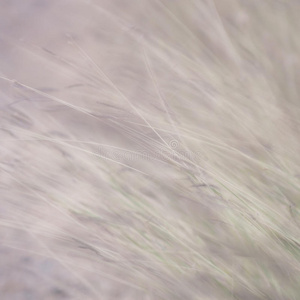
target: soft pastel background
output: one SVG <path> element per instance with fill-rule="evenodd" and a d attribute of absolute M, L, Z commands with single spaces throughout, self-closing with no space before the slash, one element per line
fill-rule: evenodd
<path fill-rule="evenodd" d="M 300 1 L 187 0 L 183 1 L 159 0 L 38 0 L 1 0 L 0 6 L 0 300 L 66 299 L 193 300 L 235 299 L 242 300 L 300 300 L 300 222 L 299 218 L 300 196 L 299 82 L 300 24 Z"/>

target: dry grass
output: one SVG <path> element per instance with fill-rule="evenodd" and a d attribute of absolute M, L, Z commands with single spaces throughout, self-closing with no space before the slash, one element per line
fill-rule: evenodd
<path fill-rule="evenodd" d="M 298 37 L 300 22 L 296 11 L 300 8 L 297 1 L 189 0 L 185 1 L 143 0 L 134 2 L 119 0 L 29 1 L 4 1 L 1 16 L 2 33 L 0 53 L 1 123 L 1 207 L 0 212 L 1 256 L 0 287 L 1 299 L 156 299 L 241 299 L 300 300 L 300 241 L 299 196 L 300 184 L 299 61 L 300 41 Z"/>

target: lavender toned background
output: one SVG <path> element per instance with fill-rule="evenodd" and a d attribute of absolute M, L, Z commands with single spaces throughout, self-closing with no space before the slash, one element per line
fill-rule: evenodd
<path fill-rule="evenodd" d="M 0 300 L 76 299 L 179 300 L 296 300 L 300 299 L 300 236 L 299 203 L 300 177 L 299 103 L 300 1 L 254 0 L 146 0 L 131 1 L 127 0 L 1 0 L 0 8 Z"/>

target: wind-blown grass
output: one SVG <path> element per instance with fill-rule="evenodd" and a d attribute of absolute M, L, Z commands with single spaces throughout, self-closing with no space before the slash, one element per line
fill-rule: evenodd
<path fill-rule="evenodd" d="M 50 299 L 62 294 L 71 299 L 172 299 L 267 299 L 296 300 L 300 298 L 299 181 L 299 121 L 298 54 L 300 46 L 298 36 L 299 19 L 296 14 L 297 2 L 253 1 L 142 1 L 133 4 L 120 1 L 54 1 L 37 11 L 33 3 L 25 5 L 35 17 L 28 23 L 29 13 L 15 4 L 7 4 L 4 10 L 9 17 L 15 7 L 24 31 L 14 28 L 14 21 L 3 16 L 3 24 L 11 24 L 11 31 L 3 37 L 3 56 L 10 62 L 1 66 L 1 193 L 1 221 L 2 248 L 25 253 L 34 260 L 40 256 L 49 258 L 52 264 L 57 263 L 57 275 L 46 275 L 41 289 L 23 285 L 32 290 L 32 299 L 41 299 L 47 286 L 51 286 Z M 0 286 L 4 299 L 14 296 L 13 279 L 8 276 Z M 45 271 L 33 266 L 31 272 L 38 274 Z"/>

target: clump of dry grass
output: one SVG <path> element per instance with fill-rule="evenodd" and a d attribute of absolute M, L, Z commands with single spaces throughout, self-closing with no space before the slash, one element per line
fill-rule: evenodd
<path fill-rule="evenodd" d="M 13 297 L 17 288 L 30 290 L 32 299 L 62 297 L 93 299 L 296 299 L 300 297 L 299 200 L 299 92 L 297 76 L 299 43 L 296 29 L 300 24 L 296 13 L 297 1 L 284 2 L 200 1 L 175 2 L 167 1 L 141 1 L 135 4 L 118 1 L 98 1 L 52 2 L 36 11 L 33 2 L 24 6 L 35 16 L 28 24 L 28 10 L 22 11 L 18 4 L 7 4 L 5 11 L 9 17 L 16 8 L 24 30 L 10 28 L 10 38 L 3 36 L 3 55 L 10 63 L 2 64 L 1 87 L 1 177 L 2 204 L 1 219 L 3 241 L 2 248 L 17 252 L 16 256 L 28 255 L 34 261 L 39 256 L 47 256 L 58 271 L 41 281 L 41 289 L 17 282 L 8 275 L 1 287 L 4 297 Z M 35 275 L 45 271 L 42 267 L 29 266 Z M 15 23 L 4 18 L 4 25 Z"/>

